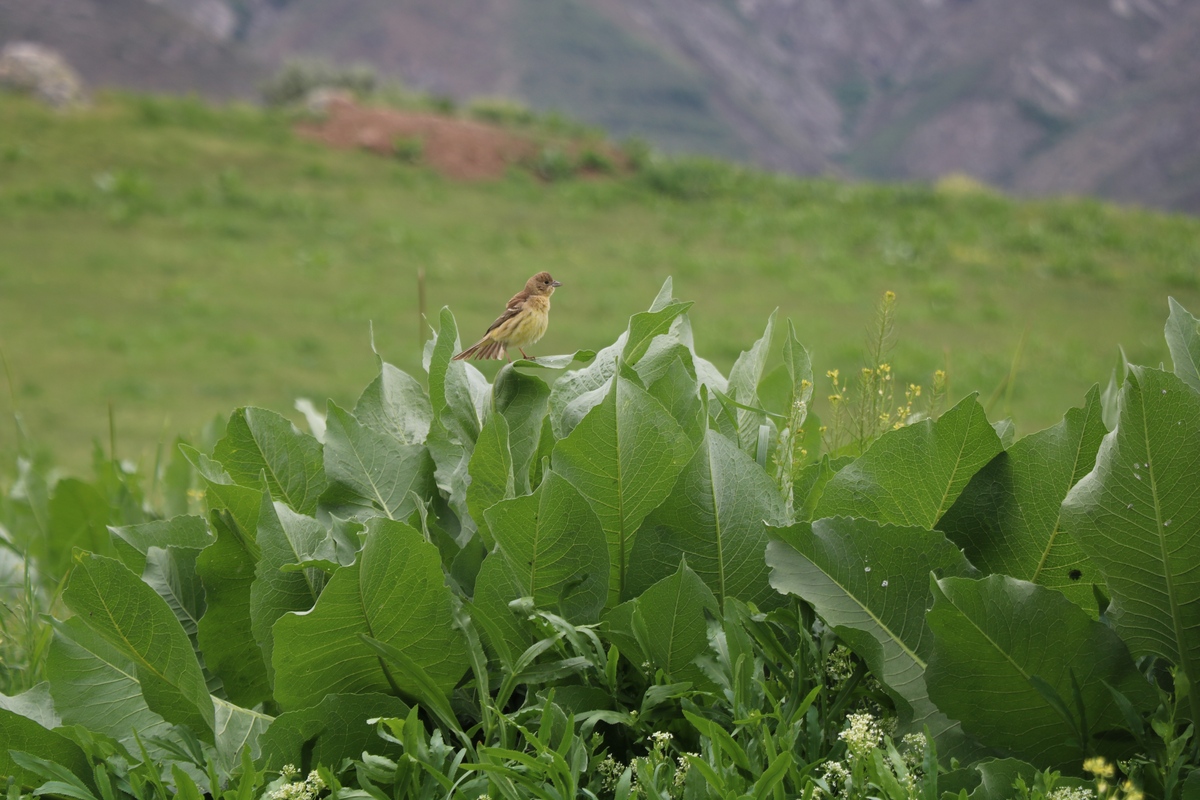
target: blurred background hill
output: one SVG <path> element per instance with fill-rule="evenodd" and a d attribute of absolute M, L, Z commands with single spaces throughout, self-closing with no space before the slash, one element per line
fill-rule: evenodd
<path fill-rule="evenodd" d="M 339 64 L 362 63 L 415 89 L 458 99 L 500 94 L 599 125 L 616 137 L 641 136 L 668 151 L 703 152 L 800 174 L 828 174 L 879 179 L 929 179 L 958 171 L 1022 195 L 1093 194 L 1121 202 L 1200 212 L 1200 5 L 1181 0 L 718 0 L 340 0 L 0 0 L 0 39 L 40 41 L 63 52 L 91 84 L 253 98 L 265 77 L 289 59 L 318 56 Z"/>

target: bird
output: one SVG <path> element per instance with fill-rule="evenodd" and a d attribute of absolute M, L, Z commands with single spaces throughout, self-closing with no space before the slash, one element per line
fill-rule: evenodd
<path fill-rule="evenodd" d="M 454 356 L 454 360 L 508 358 L 507 349 L 515 346 L 521 353 L 522 357 L 528 359 L 523 347 L 531 345 L 540 340 L 547 330 L 550 305 L 550 297 L 561 283 L 553 278 L 548 272 L 542 271 L 529 278 L 524 288 L 510 299 L 503 314 L 497 318 L 478 342 Z"/>

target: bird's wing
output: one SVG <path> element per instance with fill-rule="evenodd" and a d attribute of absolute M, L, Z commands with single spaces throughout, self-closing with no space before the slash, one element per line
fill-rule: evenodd
<path fill-rule="evenodd" d="M 512 297 L 508 303 L 505 312 L 492 323 L 487 332 L 491 332 L 518 314 L 524 309 L 525 303 L 529 296 L 528 292 L 522 291 Z"/>

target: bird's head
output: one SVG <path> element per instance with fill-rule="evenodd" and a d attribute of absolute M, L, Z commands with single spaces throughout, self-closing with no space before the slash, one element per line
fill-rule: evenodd
<path fill-rule="evenodd" d="M 556 288 L 562 285 L 559 281 L 553 279 L 550 273 L 544 271 L 536 274 L 528 280 L 524 290 L 534 295 L 551 296 Z"/>

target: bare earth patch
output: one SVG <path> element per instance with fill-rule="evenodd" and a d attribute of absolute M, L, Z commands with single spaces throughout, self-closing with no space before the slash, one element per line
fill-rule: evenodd
<path fill-rule="evenodd" d="M 534 157 L 539 149 L 533 141 L 500 128 L 482 123 L 430 114 L 360 106 L 348 100 L 336 99 L 329 102 L 326 116 L 321 121 L 297 126 L 299 135 L 342 149 L 365 149 L 389 157 L 397 152 L 397 144 L 407 141 L 420 141 L 422 146 L 421 157 L 423 162 L 448 177 L 464 180 L 479 180 L 502 177 L 509 165 Z"/>

